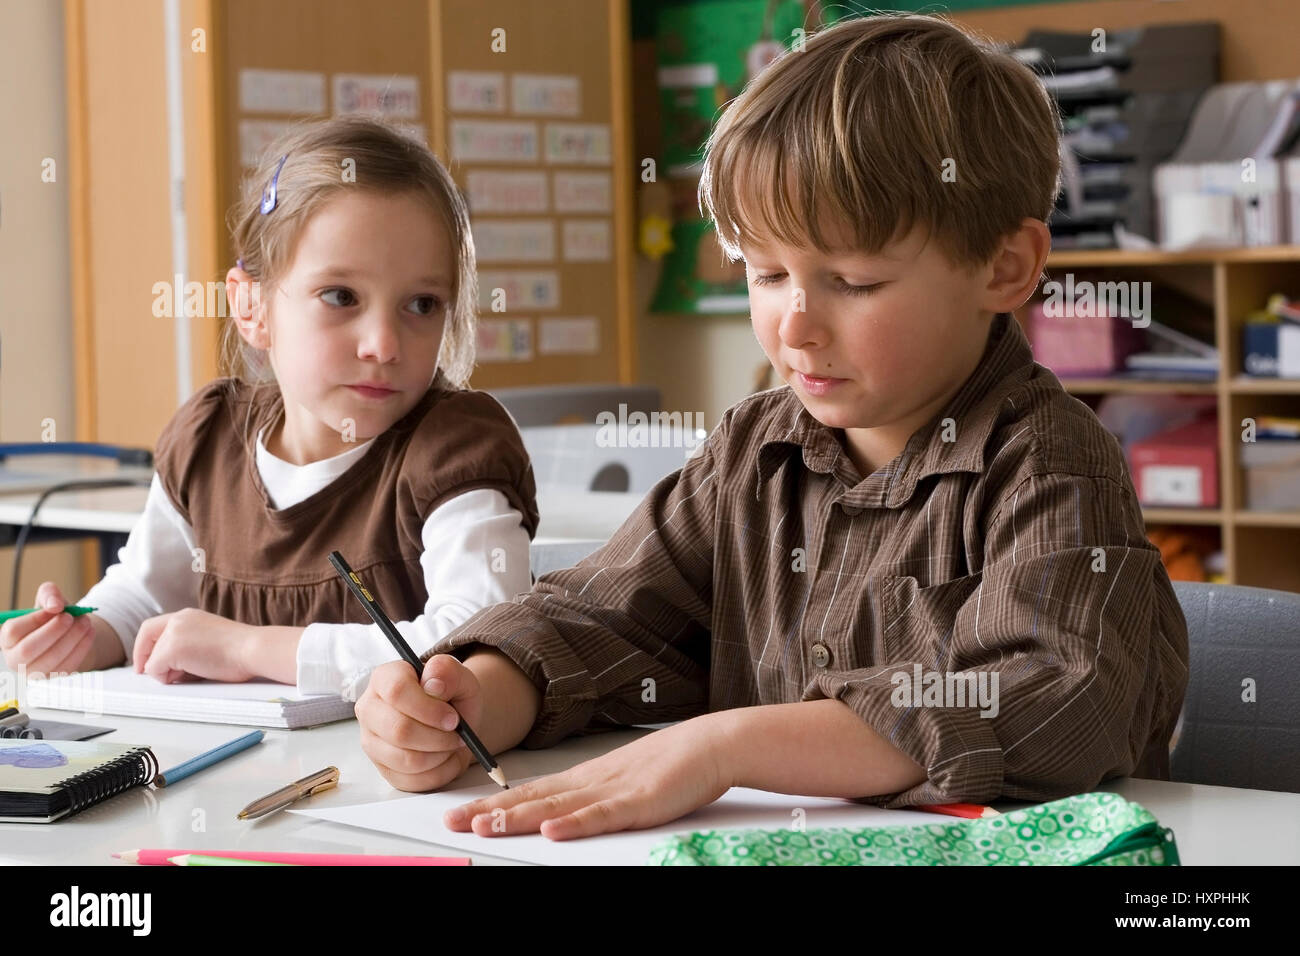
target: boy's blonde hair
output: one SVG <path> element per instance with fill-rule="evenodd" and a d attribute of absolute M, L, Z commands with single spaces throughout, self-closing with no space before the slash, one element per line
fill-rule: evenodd
<path fill-rule="evenodd" d="M 241 199 L 230 212 L 229 223 L 235 253 L 245 271 L 259 282 L 263 302 L 267 302 L 276 282 L 290 266 L 296 243 L 310 217 L 342 191 L 364 189 L 390 194 L 410 192 L 424 199 L 441 218 L 449 234 L 455 274 L 438 361 L 442 373 L 453 387 L 465 388 L 473 368 L 477 301 L 475 258 L 466 204 L 454 180 L 426 145 L 401 128 L 376 118 L 348 116 L 296 125 L 279 137 L 244 181 Z M 222 331 L 220 358 L 222 373 L 257 385 L 273 380 L 265 354 L 246 344 L 232 321 Z M 263 192 L 275 176 L 282 157 L 287 157 L 277 179 L 274 209 L 264 215 L 261 211 Z M 355 170 L 355 182 L 344 181 L 345 167 Z"/>
<path fill-rule="evenodd" d="M 1059 189 L 1060 114 L 1039 78 L 1012 57 L 976 40 L 942 18 L 887 13 L 846 21 L 809 37 L 803 50 L 789 50 L 754 79 L 724 112 L 708 139 L 699 189 L 700 208 L 716 225 L 720 244 L 731 259 L 741 259 L 740 244 L 776 242 L 834 253 L 817 217 L 827 215 L 852 235 L 854 251 L 874 255 L 915 226 L 925 227 L 953 264 L 968 268 L 988 263 L 1025 216 L 1047 221 Z"/>

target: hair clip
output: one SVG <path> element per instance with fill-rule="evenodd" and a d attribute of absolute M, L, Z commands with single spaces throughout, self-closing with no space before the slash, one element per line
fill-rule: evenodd
<path fill-rule="evenodd" d="M 264 215 L 269 213 L 275 208 L 277 201 L 278 178 L 285 162 L 288 154 L 285 154 L 281 159 L 273 176 L 268 186 L 263 192 L 260 209 L 260 213 Z"/>
<path fill-rule="evenodd" d="M 236 261 L 236 265 L 240 270 L 244 270 L 244 263 L 242 258 L 238 258 Z"/>

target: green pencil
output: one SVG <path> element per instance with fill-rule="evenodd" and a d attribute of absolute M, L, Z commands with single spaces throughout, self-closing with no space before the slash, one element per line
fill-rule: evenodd
<path fill-rule="evenodd" d="M 44 608 L 29 608 L 25 609 L 18 609 L 0 612 L 0 623 L 11 619 L 33 613 Z M 97 610 L 96 608 L 73 605 L 66 605 L 62 610 L 76 618 L 77 617 Z"/>
<path fill-rule="evenodd" d="M 231 857 L 217 857 L 198 854 L 182 854 L 173 857 L 169 857 L 167 862 L 179 866 L 291 866 L 295 864 L 256 860 L 248 860 Z"/>

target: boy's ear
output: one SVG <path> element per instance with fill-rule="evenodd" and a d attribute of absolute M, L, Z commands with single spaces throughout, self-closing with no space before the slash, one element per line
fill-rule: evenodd
<path fill-rule="evenodd" d="M 1050 247 L 1050 231 L 1043 221 L 1028 217 L 1023 219 L 1018 230 L 1005 238 L 1001 248 L 991 264 L 991 276 L 984 290 L 982 308 L 995 313 L 1013 311 L 1027 302 L 1037 289 Z"/>
<path fill-rule="evenodd" d="M 243 339 L 257 349 L 265 350 L 270 348 L 270 337 L 265 320 L 265 311 L 261 299 L 260 282 L 237 266 L 229 270 L 226 277 L 226 294 L 229 313 Z"/>

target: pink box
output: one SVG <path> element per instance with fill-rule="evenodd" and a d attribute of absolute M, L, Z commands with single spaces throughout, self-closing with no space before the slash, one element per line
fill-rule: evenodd
<path fill-rule="evenodd" d="M 1126 358 L 1143 347 L 1144 338 L 1140 330 L 1135 328 L 1130 320 L 1111 317 L 1049 316 L 1044 313 L 1044 302 L 1040 301 L 1030 307 L 1027 324 L 1027 336 L 1031 343 L 1035 361 L 1049 368 L 1059 376 L 1105 376 L 1123 368 Z"/>
<path fill-rule="evenodd" d="M 1184 506 L 1213 508 L 1218 506 L 1218 451 L 1217 421 L 1211 418 L 1199 420 L 1181 427 L 1158 433 L 1132 445 L 1130 449 L 1130 463 L 1140 502 L 1144 506 Z"/>

